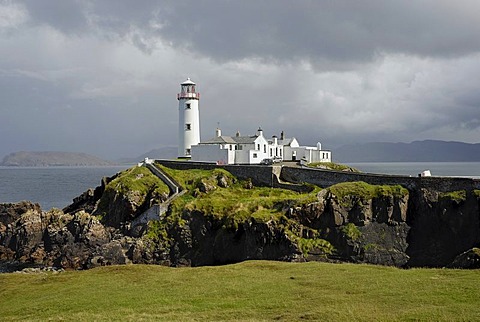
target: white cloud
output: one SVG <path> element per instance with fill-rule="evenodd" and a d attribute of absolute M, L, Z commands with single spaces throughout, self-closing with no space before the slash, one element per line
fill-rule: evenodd
<path fill-rule="evenodd" d="M 469 6 L 479 6 L 469 1 L 460 1 L 452 7 L 448 1 L 408 3 L 387 3 L 370 0 L 363 3 L 343 1 L 327 3 L 298 2 L 295 6 L 288 2 L 272 7 L 267 3 L 250 2 L 217 4 L 207 1 L 202 6 L 168 1 L 159 6 L 157 1 L 145 1 L 140 4 L 121 1 L 78 1 L 62 0 L 60 7 L 50 0 L 0 1 L 0 26 L 9 32 L 0 32 L 0 91 L 2 116 L 0 126 L 7 143 L 0 150 L 0 155 L 37 146 L 41 132 L 41 144 L 57 150 L 70 145 L 77 150 L 116 156 L 139 154 L 149 148 L 176 143 L 177 111 L 176 94 L 182 81 L 188 76 L 198 83 L 203 137 L 210 137 L 219 121 L 225 134 L 252 133 L 261 125 L 267 135 L 278 134 L 282 129 L 309 145 L 321 140 L 325 147 L 358 141 L 407 141 L 426 138 L 478 141 L 480 124 L 478 110 L 480 103 L 480 55 L 478 45 L 480 23 Z"/>
<path fill-rule="evenodd" d="M 0 31 L 7 31 L 8 29 L 17 28 L 27 21 L 28 15 L 24 7 L 21 5 L 8 0 L 2 0 L 0 3 Z"/>

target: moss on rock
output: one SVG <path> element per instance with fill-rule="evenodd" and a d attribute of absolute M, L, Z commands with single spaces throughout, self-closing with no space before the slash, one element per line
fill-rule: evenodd
<path fill-rule="evenodd" d="M 439 200 L 449 200 L 454 201 L 458 203 L 462 202 L 466 200 L 467 195 L 465 190 L 460 190 L 456 191 L 452 191 L 441 193 L 439 195 Z"/>
<path fill-rule="evenodd" d="M 384 197 L 393 197 L 402 198 L 408 195 L 409 193 L 407 189 L 399 185 L 373 185 L 360 181 L 355 182 L 347 182 L 336 184 L 328 188 L 327 189 L 334 195 L 338 198 L 340 204 L 347 207 L 350 206 L 351 200 L 352 195 L 357 199 L 370 199 Z"/>
<path fill-rule="evenodd" d="M 151 199 L 159 202 L 166 199 L 169 194 L 169 187 L 146 167 L 133 167 L 118 174 L 117 177 L 106 185 L 105 190 L 94 213 L 108 224 L 117 227 L 120 222 L 124 222 L 128 219 L 133 219 L 139 210 L 146 210 L 150 205 Z"/>
<path fill-rule="evenodd" d="M 332 162 L 317 162 L 313 163 L 310 163 L 306 166 L 313 168 L 323 169 L 339 171 L 355 172 L 357 173 L 362 172 L 357 169 L 346 165 Z"/>

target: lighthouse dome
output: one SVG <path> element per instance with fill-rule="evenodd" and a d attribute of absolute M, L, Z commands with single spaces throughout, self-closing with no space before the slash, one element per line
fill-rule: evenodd
<path fill-rule="evenodd" d="M 195 84 L 193 81 L 192 82 L 190 78 L 186 78 L 188 79 L 184 82 L 180 84 L 183 85 L 195 85 Z"/>

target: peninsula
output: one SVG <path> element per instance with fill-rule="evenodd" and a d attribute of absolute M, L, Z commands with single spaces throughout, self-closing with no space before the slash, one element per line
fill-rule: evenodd
<path fill-rule="evenodd" d="M 174 266 L 198 266 L 234 263 L 254 259 L 289 261 L 337 261 L 387 265 L 401 267 L 437 267 L 480 268 L 480 180 L 464 178 L 388 176 L 283 165 L 218 165 L 185 161 L 148 160 L 102 181 L 101 185 L 82 194 L 63 210 L 55 209 L 45 212 L 37 205 L 26 202 L 18 204 L 0 204 L 0 261 L 25 265 L 54 266 L 73 269 L 85 269 L 103 265 L 135 263 Z"/>
<path fill-rule="evenodd" d="M 23 151 L 12 153 L 4 157 L 2 163 L 1 161 L 0 166 L 10 166 L 33 167 L 64 166 L 105 166 L 114 165 L 115 163 L 101 159 L 95 156 L 84 153 L 60 152 L 54 152 L 48 151 L 40 152 Z"/>

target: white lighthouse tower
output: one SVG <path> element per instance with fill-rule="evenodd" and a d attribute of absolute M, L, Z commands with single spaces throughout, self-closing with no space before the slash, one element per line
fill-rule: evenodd
<path fill-rule="evenodd" d="M 191 158 L 191 145 L 197 145 L 200 141 L 199 105 L 198 107 L 200 94 L 196 92 L 196 84 L 188 78 L 185 82 L 181 83 L 181 92 L 177 96 L 179 103 L 179 125 L 178 158 Z"/>

